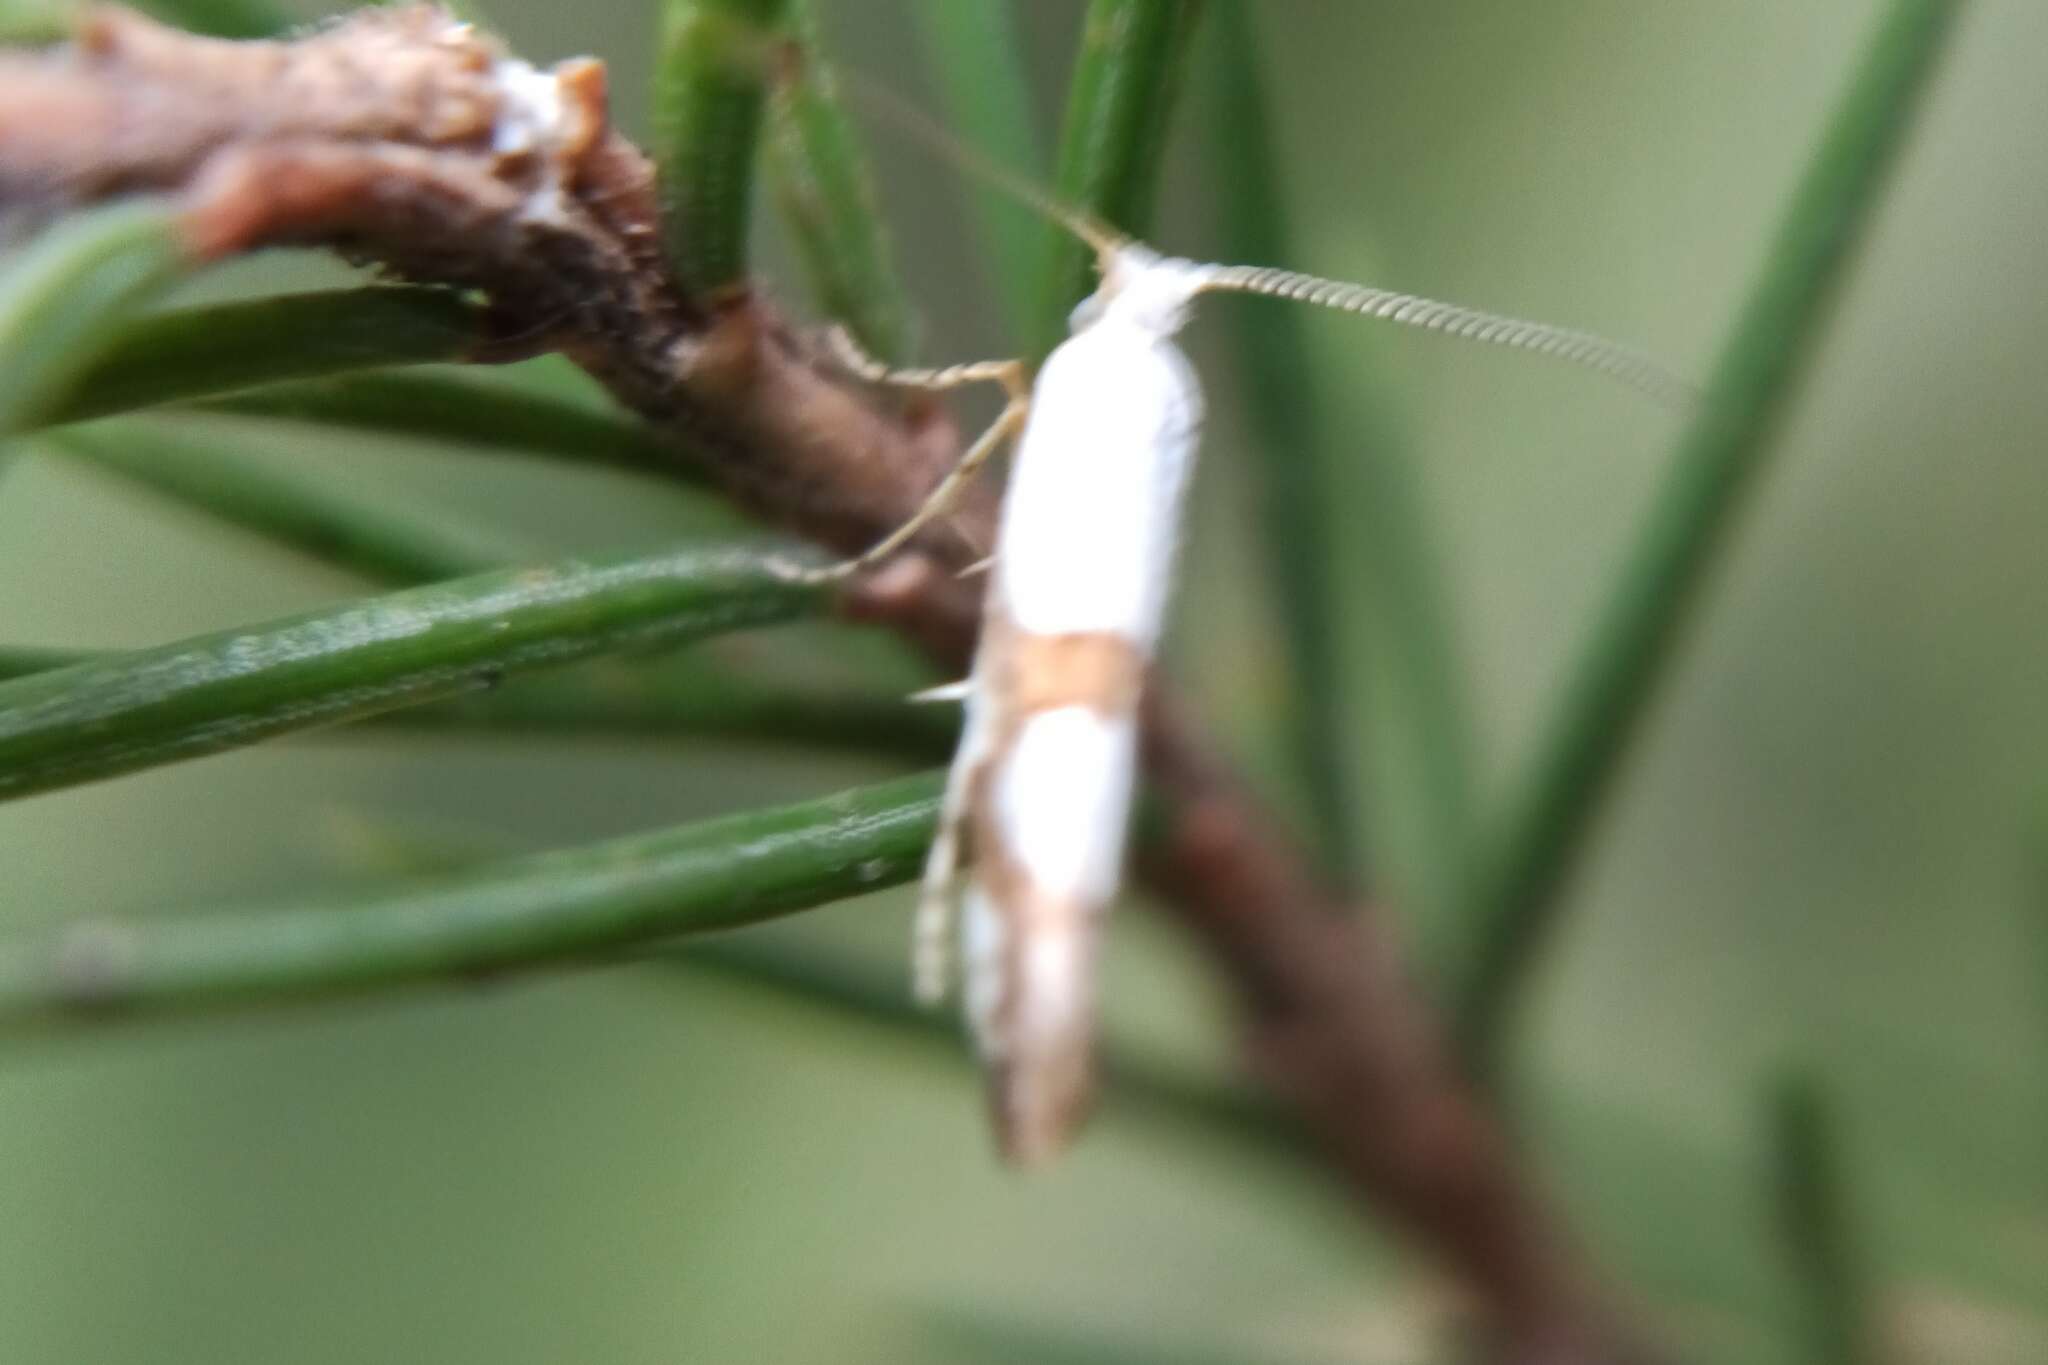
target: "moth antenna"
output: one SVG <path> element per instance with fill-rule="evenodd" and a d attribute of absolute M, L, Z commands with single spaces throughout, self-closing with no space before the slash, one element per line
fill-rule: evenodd
<path fill-rule="evenodd" d="M 838 65 L 833 74 L 844 82 L 844 89 L 865 106 L 937 155 L 1072 233 L 1106 261 L 1130 241 L 1128 237 L 1073 205 L 1064 203 L 1025 176 L 990 159 L 966 145 L 921 110 L 859 72 Z"/>
<path fill-rule="evenodd" d="M 1675 411 L 1688 411 L 1700 398 L 1697 388 L 1640 351 L 1589 333 L 1516 318 L 1416 296 L 1267 267 L 1218 265 L 1207 270 L 1202 292 L 1238 292 L 1298 301 L 1437 332 L 1450 336 L 1549 356 L 1609 376 Z"/>

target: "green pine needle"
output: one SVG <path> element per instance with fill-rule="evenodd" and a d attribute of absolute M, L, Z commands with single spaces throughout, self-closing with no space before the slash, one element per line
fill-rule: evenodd
<path fill-rule="evenodd" d="M 796 619 L 824 608 L 826 589 L 792 574 L 783 553 L 759 548 L 695 549 L 664 554 L 582 559 L 485 574 L 343 605 L 257 626 L 229 630 L 0 683 L 0 799 L 12 799 L 244 746 L 274 737 L 490 687 L 505 677 L 608 653 L 677 645 L 722 632 Z"/>
<path fill-rule="evenodd" d="M 1652 702 L 1673 670 L 1694 612 L 1772 452 L 1782 422 L 1822 340 L 1833 302 L 1851 266 L 1959 8 L 1957 0 L 1893 0 L 1790 205 L 1760 278 L 1714 369 L 1698 414 L 1684 435 L 1613 596 L 1572 672 L 1519 799 L 1509 809 L 1505 831 L 1468 907 L 1472 951 L 1456 967 L 1455 1016 L 1462 1045 L 1480 1070 L 1491 1070 L 1518 997 L 1555 925 L 1559 895 Z"/>
<path fill-rule="evenodd" d="M 31 429 L 61 407 L 88 380 L 91 367 L 119 338 L 121 326 L 136 308 L 182 273 L 189 264 L 177 215 L 160 201 L 126 201 L 88 210 L 55 222 L 0 270 L 0 370 L 0 439 Z"/>
<path fill-rule="evenodd" d="M 648 944 L 747 924 L 902 883 L 916 874 L 935 819 L 937 780 L 919 775 L 791 806 L 764 809 L 577 849 L 477 866 L 392 889 L 330 895 L 242 911 L 76 923 L 22 933 L 0 945 L 0 1036 L 45 1033 L 98 1023 L 303 1002 L 420 985 L 472 983 L 485 974 L 546 965 L 560 967 Z"/>
<path fill-rule="evenodd" d="M 664 243 L 672 269 L 689 293 L 713 298 L 745 284 L 756 153 L 768 85 L 772 41 L 779 36 L 788 0 L 668 0 L 663 8 L 658 67 L 654 83 L 655 150 L 661 195 Z"/>

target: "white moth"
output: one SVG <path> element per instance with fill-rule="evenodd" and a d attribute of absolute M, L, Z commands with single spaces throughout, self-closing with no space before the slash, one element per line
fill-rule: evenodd
<path fill-rule="evenodd" d="M 999 176 L 999 180 L 1080 235 L 1098 252 L 1100 286 L 1071 316 L 1071 334 L 1045 361 L 1027 397 L 1019 363 L 995 362 L 927 372 L 891 371 L 865 360 L 840 336 L 848 361 L 869 378 L 937 390 L 979 380 L 1003 383 L 1011 402 L 909 523 L 838 573 L 864 566 L 904 544 L 1019 427 L 1023 429 L 1003 503 L 981 635 L 970 679 L 926 696 L 965 699 L 966 717 L 923 882 L 914 955 L 918 994 L 935 1002 L 947 987 L 950 930 L 959 914 L 966 1016 L 986 1071 L 998 1143 L 1007 1160 L 1028 1167 L 1057 1154 L 1086 1114 L 1091 1094 L 1098 924 L 1117 894 L 1135 779 L 1138 706 L 1170 593 L 1183 500 L 1204 414 L 1200 381 L 1174 340 L 1199 294 L 1226 291 L 1275 295 L 1562 358 L 1613 376 L 1675 407 L 1690 402 L 1692 390 L 1646 357 L 1591 335 L 1282 270 L 1204 264 L 1160 255 Z"/>
<path fill-rule="evenodd" d="M 1098 921 L 1117 893 L 1134 779 L 1137 708 L 1168 600 L 1184 493 L 1202 421 L 1203 397 L 1194 371 L 1172 340 L 1198 287 L 1202 269 L 1128 244 L 1108 258 L 1101 289 L 1075 313 L 1073 334 L 1041 367 L 1005 497 L 961 744 L 950 777 L 920 902 L 919 992 L 933 998 L 944 991 L 945 936 L 963 852 L 971 874 L 963 902 L 962 939 L 966 1012 L 990 1081 L 995 1131 L 1006 1159 L 1028 1166 L 1054 1155 L 1085 1111 L 1090 1092 Z"/>

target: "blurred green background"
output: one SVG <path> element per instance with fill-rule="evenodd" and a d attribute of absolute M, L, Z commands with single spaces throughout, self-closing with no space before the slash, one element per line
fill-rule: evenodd
<path fill-rule="evenodd" d="M 1798 1360 L 1800 1310 L 1770 1205 L 1765 1098 L 1787 1065 L 1822 1074 L 1843 1120 L 1850 1199 L 1901 1361 L 2048 1360 L 2048 719 L 2048 634 L 2042 633 L 2048 418 L 2048 186 L 2035 155 L 2048 131 L 2048 8 L 2016 0 L 1971 7 L 1794 417 L 1569 895 L 1569 917 L 1514 1032 L 1511 1088 L 1544 1180 L 1600 1263 L 1695 1360 Z M 1364 1226 L 1321 1173 L 1245 1143 L 1110 1110 L 1066 1163 L 1026 1180 L 996 1167 L 971 1076 L 952 1053 L 686 969 L 649 965 L 393 1002 L 13 1046 L 0 1058 L 0 1360 L 33 1362 L 1424 1361 L 1432 1276 Z M 1298 266 L 1601 331 L 1703 372 L 1878 10 L 1870 1 L 1270 4 L 1256 5 Z M 706 741 L 638 747 L 403 737 L 279 745 L 0 808 L 1 913 L 17 924 L 89 913 L 160 914 L 377 873 L 361 851 L 364 822 L 549 847 L 852 784 L 879 766 Z M 1399 430 L 1455 617 L 1487 798 L 1511 782 L 1658 475 L 1673 421 L 1622 391 L 1537 360 L 1310 318 L 1324 431 Z M 0 506 L 0 640 L 63 645 L 137 645 L 337 599 L 361 589 L 107 479 L 38 455 L 9 472 Z M 1251 450 L 1228 342 L 1248 303 L 1217 303 L 1190 333 L 1214 400 L 1172 652 L 1177 670 L 1253 771 L 1273 781 L 1287 706 L 1248 508 Z M 701 523 L 701 509 L 623 478 L 279 428 L 279 461 L 545 546 L 641 543 Z M 886 211 L 934 360 L 1008 351 L 956 175 L 878 130 Z M 1230 1066 L 1223 1002 L 1167 926 L 1133 913 L 1116 927 L 1110 1032 L 1193 1073 Z M 643 131 L 651 5 L 491 0 L 491 17 L 527 57 L 605 56 L 623 124 Z M 1414 788 L 1363 689 L 1347 759 L 1372 777 L 1369 840 L 1395 900 L 1413 873 Z M 906 7 L 954 0 L 819 0 L 845 61 L 935 109 Z M 1212 255 L 1218 231 L 1198 62 L 1153 235 L 1169 251 Z M 904 898 L 888 895 L 776 928 L 891 962 L 904 939 Z M 1049 147 L 1080 3 L 1017 4 Z M 206 293 L 341 277 L 327 263 L 279 256 L 209 276 Z M 764 212 L 764 275 L 801 312 L 799 280 Z M 1369 675 L 1375 622 L 1361 611 L 1341 647 Z M 743 647 L 801 661 L 805 635 Z"/>

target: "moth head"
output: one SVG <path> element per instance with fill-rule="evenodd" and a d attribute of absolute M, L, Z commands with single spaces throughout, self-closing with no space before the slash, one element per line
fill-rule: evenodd
<path fill-rule="evenodd" d="M 1097 290 L 1071 312 L 1070 327 L 1077 332 L 1111 318 L 1152 334 L 1168 337 L 1185 326 L 1192 300 L 1207 287 L 1212 268 L 1192 261 L 1162 255 L 1136 241 L 1125 239 L 1099 247 L 1101 277 Z"/>

